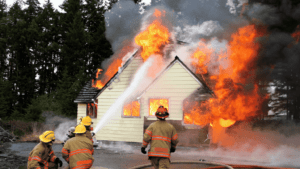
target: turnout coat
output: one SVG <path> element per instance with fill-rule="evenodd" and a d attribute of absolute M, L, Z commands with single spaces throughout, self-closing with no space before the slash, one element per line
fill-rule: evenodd
<path fill-rule="evenodd" d="M 175 149 L 178 142 L 178 135 L 173 125 L 172 125 L 164 120 L 159 120 L 149 125 L 144 134 L 142 147 L 146 148 L 149 143 L 150 143 L 150 149 L 148 153 L 149 158 L 150 157 L 161 157 L 170 158 L 170 150 L 173 146 Z"/>
<path fill-rule="evenodd" d="M 53 151 L 51 146 L 49 147 L 44 143 L 40 142 L 40 143 L 36 145 L 30 153 L 29 156 L 27 166 L 28 169 L 46 169 L 50 168 L 55 167 L 55 163 L 54 162 L 57 157 L 55 155 Z"/>
<path fill-rule="evenodd" d="M 94 160 L 93 156 L 94 151 L 92 141 L 87 138 L 85 134 L 81 135 L 77 135 L 76 133 L 75 137 L 72 138 L 67 141 L 62 149 L 62 155 L 64 159 L 68 162 L 71 169 L 86 169 L 91 168 L 92 165 Z"/>

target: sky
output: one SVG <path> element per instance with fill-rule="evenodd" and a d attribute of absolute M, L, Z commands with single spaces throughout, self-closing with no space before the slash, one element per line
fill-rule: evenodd
<path fill-rule="evenodd" d="M 60 10 L 59 6 L 63 3 L 63 0 L 50 0 L 50 2 L 52 2 L 54 8 Z M 16 0 L 6 0 L 7 5 L 10 7 Z M 46 3 L 48 1 L 46 0 L 39 0 L 40 4 L 42 5 Z M 145 4 L 150 4 L 151 0 L 143 0 L 141 1 L 147 3 Z M 22 0 L 24 1 L 26 0 Z"/>

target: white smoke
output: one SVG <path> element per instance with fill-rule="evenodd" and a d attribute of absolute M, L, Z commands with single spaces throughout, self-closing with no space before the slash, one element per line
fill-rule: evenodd
<path fill-rule="evenodd" d="M 188 43 L 192 43 L 196 41 L 198 41 L 202 38 L 209 36 L 211 36 L 223 30 L 223 29 L 219 23 L 218 21 L 206 21 L 201 24 L 195 25 L 186 25 L 186 26 L 182 28 L 180 27 L 176 27 L 175 29 L 176 33 L 177 37 L 176 35 L 177 40 L 179 40 Z"/>
<path fill-rule="evenodd" d="M 56 139 L 56 140 L 63 141 L 67 138 L 67 134 L 70 127 L 75 127 L 76 125 L 76 120 L 65 120 L 64 122 L 60 123 L 56 129 L 54 131 Z"/>

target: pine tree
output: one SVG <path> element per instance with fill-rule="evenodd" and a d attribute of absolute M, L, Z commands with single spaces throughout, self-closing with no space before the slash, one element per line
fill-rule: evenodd
<path fill-rule="evenodd" d="M 58 12 L 55 12 L 52 5 L 49 1 L 45 4 L 43 9 L 39 16 L 38 15 L 37 22 L 39 23 L 39 27 L 43 28 L 42 32 L 40 33 L 38 46 L 37 46 L 39 53 L 39 58 L 37 58 L 37 64 L 39 68 L 37 72 L 39 76 L 38 82 L 39 88 L 38 94 L 41 95 L 46 93 L 50 94 L 51 92 L 55 90 L 57 82 L 57 76 L 54 70 L 57 68 L 59 51 L 59 27 L 57 26 L 58 18 Z"/>
<path fill-rule="evenodd" d="M 74 100 L 78 94 L 83 85 L 86 81 L 88 77 L 86 73 L 87 55 L 87 51 L 88 35 L 86 31 L 83 23 L 82 14 L 83 5 L 81 0 L 66 0 L 62 6 L 66 13 L 62 15 L 62 29 L 64 33 L 62 37 L 63 42 L 61 48 L 60 63 L 58 69 L 59 73 L 63 72 L 62 80 L 58 83 L 58 89 L 56 95 L 58 99 L 62 105 L 62 112 L 68 115 L 76 115 L 76 104 L 74 104 Z M 73 86 L 75 82 L 77 85 Z"/>
<path fill-rule="evenodd" d="M 87 46 L 88 52 L 86 60 L 88 61 L 87 64 L 87 73 L 88 73 L 90 77 L 94 71 L 98 68 L 99 68 L 101 63 L 104 59 L 108 58 L 112 55 L 112 51 L 110 43 L 107 40 L 105 36 L 105 19 L 104 15 L 105 11 L 104 6 L 101 6 L 99 0 L 86 0 L 86 4 L 84 6 L 84 22 L 88 31 L 89 39 Z"/>

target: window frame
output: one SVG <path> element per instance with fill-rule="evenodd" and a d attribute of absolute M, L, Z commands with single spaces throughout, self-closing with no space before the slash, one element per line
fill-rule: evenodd
<path fill-rule="evenodd" d="M 122 107 L 121 117 L 124 118 L 141 118 L 141 104 L 140 100 L 135 100 L 128 103 L 127 101 L 128 104 L 133 102 L 136 101 L 139 103 L 139 116 L 132 116 L 132 112 L 131 111 L 131 116 L 125 116 L 124 113 L 124 107 L 126 104 L 125 102 Z"/>
<path fill-rule="evenodd" d="M 170 110 L 170 98 L 166 97 L 166 98 L 159 97 L 155 98 L 151 97 L 153 98 L 148 98 L 148 110 L 147 117 L 150 118 L 156 117 L 154 113 L 154 115 L 150 115 L 150 100 L 152 99 L 159 100 L 163 100 L 164 99 L 168 101 L 168 113 Z"/>
<path fill-rule="evenodd" d="M 89 116 L 93 119 L 97 119 L 98 107 L 98 101 L 96 98 L 95 102 L 90 102 L 86 104 L 86 116 Z M 89 104 L 93 109 L 93 115 L 90 115 Z"/>

